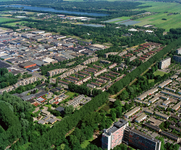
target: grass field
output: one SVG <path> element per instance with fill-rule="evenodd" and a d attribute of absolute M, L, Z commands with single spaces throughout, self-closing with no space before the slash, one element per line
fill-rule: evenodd
<path fill-rule="evenodd" d="M 12 20 L 16 21 L 17 19 L 8 18 L 2 17 L 0 17 L 0 23 L 6 22 L 9 21 L 14 21 Z"/>
<path fill-rule="evenodd" d="M 144 10 L 152 12 L 158 12 L 157 14 L 153 15 L 138 19 L 135 21 L 140 21 L 142 22 L 135 24 L 141 26 L 148 24 L 153 25 L 160 28 L 164 28 L 167 31 L 169 31 L 170 28 L 177 28 L 181 27 L 181 4 L 176 3 L 172 3 L 156 2 L 152 2 L 146 1 L 148 2 L 142 1 L 139 2 L 145 3 L 139 6 L 150 6 L 152 7 L 143 8 L 138 10 Z M 170 13 L 180 13 L 176 15 L 167 15 Z M 162 18 L 166 18 L 168 20 L 162 20 Z"/>
<path fill-rule="evenodd" d="M 167 73 L 160 71 L 156 70 L 158 71 L 154 72 L 155 77 L 157 75 L 158 75 L 162 76 Z"/>
<path fill-rule="evenodd" d="M 16 26 L 17 23 L 19 24 L 23 23 L 21 24 L 25 23 L 29 23 L 26 21 L 19 21 L 21 22 L 15 22 L 4 24 L 7 25 L 12 26 Z"/>
<path fill-rule="evenodd" d="M 94 138 L 90 138 L 92 139 L 86 140 L 81 144 L 82 149 L 83 148 L 86 148 Z"/>
<path fill-rule="evenodd" d="M 123 17 L 114 18 L 106 21 L 108 23 L 118 23 L 118 22 L 130 19 L 130 17 L 123 16 Z"/>
<path fill-rule="evenodd" d="M 141 18 L 136 20 L 136 21 L 140 21 L 142 22 L 135 24 L 141 26 L 148 24 L 153 25 L 160 28 L 164 28 L 167 31 L 169 31 L 170 28 L 177 28 L 181 27 L 181 14 L 172 15 L 168 15 L 168 13 L 160 13 L 153 15 L 145 17 L 146 18 Z M 166 20 L 162 20 L 162 18 L 168 19 Z"/>
<path fill-rule="evenodd" d="M 181 13 L 181 4 L 175 3 L 168 3 L 160 2 L 156 2 L 146 1 L 148 2 L 144 1 L 138 1 L 144 4 L 140 5 L 141 6 L 150 6 L 152 7 L 143 8 L 138 10 L 144 10 L 152 12 L 166 12 L 171 13 L 176 12 Z"/>
<path fill-rule="evenodd" d="M 70 91 L 66 93 L 64 93 L 70 97 L 73 97 L 75 93 L 74 92 L 70 92 Z"/>

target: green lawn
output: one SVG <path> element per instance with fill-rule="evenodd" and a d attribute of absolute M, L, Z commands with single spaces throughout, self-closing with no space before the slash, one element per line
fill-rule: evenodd
<path fill-rule="evenodd" d="M 157 70 L 157 71 L 153 73 L 155 76 L 158 75 L 163 76 L 164 74 L 168 74 L 167 73 L 160 71 Z"/>
<path fill-rule="evenodd" d="M 82 148 L 86 148 L 94 138 L 92 137 L 91 139 L 87 140 L 84 141 L 81 145 Z"/>
<path fill-rule="evenodd" d="M 29 146 L 29 145 L 32 143 L 28 142 L 27 143 L 19 147 L 19 150 L 26 150 Z"/>
<path fill-rule="evenodd" d="M 0 23 L 6 22 L 9 21 L 14 21 L 12 20 L 16 21 L 17 19 L 8 18 L 2 17 L 0 17 Z"/>
<path fill-rule="evenodd" d="M 150 83 L 154 82 L 154 79 L 150 79 L 149 78 L 148 83 Z"/>
<path fill-rule="evenodd" d="M 74 96 L 74 94 L 76 93 L 72 92 L 68 91 L 70 92 L 64 93 L 70 97 Z"/>

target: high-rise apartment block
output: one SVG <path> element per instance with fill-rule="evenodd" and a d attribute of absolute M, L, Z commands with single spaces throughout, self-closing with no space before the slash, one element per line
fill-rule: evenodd
<path fill-rule="evenodd" d="M 108 150 L 112 149 L 116 146 L 122 143 L 124 132 L 125 128 L 128 126 L 128 122 L 122 119 L 121 120 L 115 123 L 114 124 L 113 126 L 107 129 L 104 129 L 104 133 L 102 135 L 102 148 Z"/>
<path fill-rule="evenodd" d="M 104 129 L 104 133 L 102 135 L 102 146 L 103 150 L 108 150 L 112 149 L 123 142 L 131 146 L 136 149 L 145 150 L 160 150 L 161 146 L 161 141 L 158 140 L 139 131 L 129 127 L 128 124 L 128 122 L 122 119 L 121 120 L 113 124 L 114 125 L 107 129 Z"/>
<path fill-rule="evenodd" d="M 159 69 L 164 69 L 168 67 L 171 63 L 171 58 L 169 57 L 159 62 Z"/>

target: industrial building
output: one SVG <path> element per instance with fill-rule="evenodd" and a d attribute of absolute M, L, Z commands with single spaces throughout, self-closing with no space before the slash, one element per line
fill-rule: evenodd
<path fill-rule="evenodd" d="M 159 69 L 164 69 L 168 67 L 171 63 L 171 58 L 169 57 L 159 62 Z"/>
<path fill-rule="evenodd" d="M 118 145 L 121 144 L 123 139 L 124 133 L 125 128 L 128 126 L 128 122 L 122 119 L 117 122 L 113 124 L 113 126 L 107 129 L 104 129 L 104 131 L 102 135 L 102 148 L 108 150 L 112 149 Z"/>
<path fill-rule="evenodd" d="M 18 65 L 21 67 L 24 68 L 27 68 L 25 69 L 36 66 L 36 64 L 32 62 L 28 61 L 29 62 L 26 62 Z"/>

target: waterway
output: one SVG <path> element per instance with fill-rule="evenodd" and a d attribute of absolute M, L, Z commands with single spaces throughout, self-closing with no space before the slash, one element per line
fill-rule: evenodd
<path fill-rule="evenodd" d="M 78 15 L 83 15 L 88 16 L 99 17 L 108 16 L 108 14 L 96 13 L 80 12 L 74 11 L 58 10 L 54 9 L 54 8 L 38 7 L 23 5 L 7 5 L 7 7 L 22 8 L 23 8 L 23 10 L 39 11 L 48 12 L 61 13 L 65 14 Z"/>

